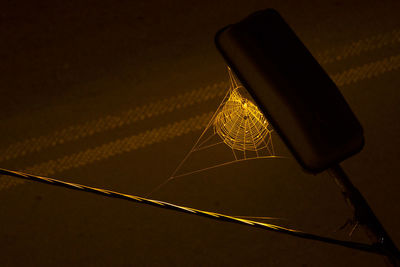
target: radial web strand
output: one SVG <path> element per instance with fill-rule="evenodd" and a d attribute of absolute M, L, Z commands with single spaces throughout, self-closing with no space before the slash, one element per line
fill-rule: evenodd
<path fill-rule="evenodd" d="M 250 160 L 265 158 L 277 158 L 272 141 L 272 129 L 269 123 L 248 94 L 246 90 L 239 82 L 228 66 L 230 85 L 227 93 L 206 127 L 192 148 L 179 164 L 170 177 L 150 192 L 150 194 L 156 191 L 169 182 L 174 179 L 239 162 Z M 193 158 L 192 163 L 188 164 L 189 158 Z M 207 163 L 207 158 L 211 161 Z"/>

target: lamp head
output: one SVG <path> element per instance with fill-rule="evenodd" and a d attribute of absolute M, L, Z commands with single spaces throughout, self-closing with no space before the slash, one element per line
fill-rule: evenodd
<path fill-rule="evenodd" d="M 223 28 L 216 34 L 215 41 L 218 49 L 232 70 L 254 100 L 274 129 L 280 136 L 303 168 L 310 172 L 317 173 L 333 166 L 361 150 L 364 143 L 363 131 L 359 122 L 335 84 L 277 11 L 270 8 L 253 14 L 238 23 Z"/>

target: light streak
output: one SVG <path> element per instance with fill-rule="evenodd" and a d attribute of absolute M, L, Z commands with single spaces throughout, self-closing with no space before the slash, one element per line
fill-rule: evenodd
<path fill-rule="evenodd" d="M 176 211 L 209 218 L 216 220 L 240 224 L 247 226 L 280 233 L 311 240 L 337 245 L 362 251 L 384 255 L 385 253 L 378 244 L 371 245 L 355 242 L 333 239 L 328 237 L 324 237 L 272 224 L 264 223 L 243 218 L 244 217 L 237 217 L 214 212 L 206 211 L 178 205 L 162 201 L 142 197 L 128 194 L 121 193 L 105 189 L 97 188 L 79 184 L 61 181 L 52 178 L 34 175 L 0 168 L 0 174 L 43 183 L 75 190 L 87 192 L 105 196 L 105 197 L 121 199 L 166 209 L 171 209 Z"/>

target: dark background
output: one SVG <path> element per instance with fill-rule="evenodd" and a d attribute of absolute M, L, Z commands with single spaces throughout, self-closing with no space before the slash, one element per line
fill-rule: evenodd
<path fill-rule="evenodd" d="M 365 129 L 366 145 L 363 151 L 342 164 L 356 185 L 364 195 L 396 243 L 400 244 L 400 215 L 399 174 L 400 142 L 398 138 L 400 107 L 400 35 L 400 1 L 163 1 L 2 1 L 0 5 L 0 117 L 1 123 L 0 166 L 143 196 L 167 178 L 189 150 L 201 132 L 193 127 L 188 131 L 174 123 L 216 110 L 226 89 L 227 75 L 224 62 L 214 47 L 213 36 L 219 28 L 239 20 L 253 11 L 269 7 L 278 9 L 306 45 L 336 82 Z M 274 233 L 103 197 L 0 176 L 0 266 L 84 266 L 173 265 L 288 266 L 383 266 L 382 257 L 335 246 L 302 240 Z M 364 242 L 368 241 L 360 228 L 349 238 L 350 229 L 336 231 L 351 215 L 332 179 L 325 173 L 316 176 L 305 174 L 291 157 L 287 159 L 258 160 L 239 163 L 175 180 L 153 194 L 154 198 L 191 207 L 235 215 L 271 216 L 285 219 L 277 223 L 332 237 Z M 279 138 L 273 137 L 279 155 L 289 155 Z M 128 137 L 137 136 L 135 145 L 125 145 Z M 176 97 L 194 90 L 199 93 L 190 97 Z M 211 97 L 204 93 L 208 88 L 216 92 Z M 164 125 L 174 129 L 166 133 Z M 219 158 L 218 153 L 205 156 Z"/>

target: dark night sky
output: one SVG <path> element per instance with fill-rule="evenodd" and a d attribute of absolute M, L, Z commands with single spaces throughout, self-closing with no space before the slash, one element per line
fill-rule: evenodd
<path fill-rule="evenodd" d="M 398 17 L 400 2 L 396 1 L 171 1 L 143 1 L 22 1 L 3 1 L 0 10 L 0 117 L 2 124 L 0 143 L 0 166 L 34 173 L 137 195 L 145 195 L 169 176 L 191 147 L 202 131 L 193 129 L 179 136 L 179 126 L 164 139 L 156 136 L 164 131 L 162 127 L 216 110 L 228 80 L 224 62 L 214 46 L 213 38 L 216 31 L 227 24 L 235 22 L 256 10 L 272 7 L 279 11 L 334 80 L 364 127 L 366 142 L 363 152 L 342 163 L 352 180 L 364 195 L 396 243 L 400 245 L 400 199 L 399 188 L 400 158 L 399 119 L 400 113 L 400 21 Z M 175 265 L 241 266 L 385 266 L 381 257 L 347 249 L 179 213 L 30 182 L 21 183 L 14 179 L 0 176 L 0 266 L 86 266 Z M 278 153 L 290 158 L 243 162 L 174 180 L 153 194 L 154 198 L 191 207 L 235 215 L 264 216 L 285 218 L 277 222 L 294 228 L 342 239 L 364 242 L 368 241 L 360 229 L 349 239 L 348 230 L 336 231 L 352 215 L 332 179 L 325 173 L 315 176 L 304 173 L 275 134 L 273 138 Z M 170 99 L 197 89 L 196 102 L 184 107 Z M 124 141 L 133 136 L 140 136 L 137 146 L 125 146 Z M 222 157 L 225 152 L 219 150 L 205 156 L 209 161 Z M 208 99 L 205 93 L 210 88 L 217 93 Z M 143 137 L 147 130 L 154 134 Z"/>

